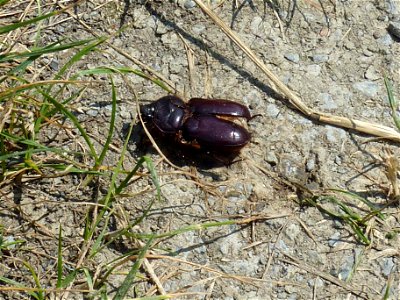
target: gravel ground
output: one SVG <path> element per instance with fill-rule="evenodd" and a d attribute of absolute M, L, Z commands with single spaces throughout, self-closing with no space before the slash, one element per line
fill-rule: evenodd
<path fill-rule="evenodd" d="M 384 208 L 384 221 L 375 217 L 368 221 L 367 233 L 372 242 L 368 246 L 359 241 L 349 225 L 320 212 L 318 208 L 298 205 L 308 195 L 301 187 L 305 187 L 318 196 L 333 188 L 355 193 L 378 205 L 385 205 L 389 199 L 390 187 L 384 163 L 389 155 L 397 158 L 400 152 L 397 144 L 311 121 L 274 96 L 264 74 L 200 11 L 194 1 L 122 1 L 82 2 L 73 11 L 81 17 L 56 24 L 56 20 L 65 20 L 66 14 L 53 18 L 54 25 L 42 31 L 43 44 L 63 38 L 78 39 L 93 37 L 84 24 L 100 35 L 113 35 L 109 43 L 160 73 L 185 94 L 186 100 L 192 97 L 209 97 L 235 100 L 247 106 L 256 117 L 249 122 L 252 140 L 242 151 L 239 161 L 231 165 L 208 169 L 181 161 L 182 169 L 177 170 L 165 163 L 152 147 L 138 148 L 136 136 L 129 145 L 129 156 L 123 166 L 130 171 L 140 154 L 147 153 L 155 161 L 162 186 L 163 202 L 157 202 L 146 220 L 134 228 L 135 232 L 166 232 L 194 224 L 254 217 L 253 222 L 186 232 L 161 241 L 158 254 L 171 254 L 169 259 L 152 260 L 154 271 L 166 293 L 192 292 L 197 294 L 180 298 L 220 299 L 381 299 L 388 287 L 388 299 L 398 299 L 400 282 L 399 269 L 399 237 L 389 234 L 400 230 L 398 205 Z M 395 95 L 399 95 L 400 69 L 400 2 L 395 0 L 367 1 L 218 1 L 210 1 L 215 11 L 289 88 L 299 95 L 308 106 L 324 112 L 394 127 L 383 79 L 384 75 L 393 80 Z M 78 187 L 83 179 L 77 175 L 28 183 L 17 189 L 11 187 L 2 203 L 3 209 L 20 203 L 24 221 L 11 214 L 1 217 L 9 239 L 24 238 L 30 247 L 54 257 L 57 244 L 50 238 L 39 243 L 35 237 L 41 234 L 56 236 L 61 221 L 66 241 L 79 244 L 83 229 L 82 218 L 88 203 L 93 202 L 93 189 Z M 144 104 L 164 96 L 166 92 L 149 81 L 132 74 L 128 86 L 122 77 L 113 77 L 118 93 L 118 117 L 113 143 L 115 149 L 105 162 L 111 166 L 115 164 L 129 123 L 137 116 L 133 89 Z M 74 108 L 77 116 L 97 142 L 104 142 L 111 113 L 110 86 L 105 78 L 98 78 L 98 86 L 89 88 Z M 126 220 L 133 220 L 154 197 L 149 178 L 141 178 L 129 187 L 130 196 L 119 198 L 116 205 L 128 213 Z M 79 69 L 107 66 L 139 67 L 109 45 L 104 44 L 79 64 Z M 109 247 L 92 261 L 93 265 L 100 265 L 124 253 L 124 247 Z M 50 132 L 46 138 L 69 149 L 80 148 L 79 139 L 73 140 L 65 133 L 55 136 Z M 64 52 L 43 62 L 56 69 L 70 57 L 72 53 Z M 54 260 L 38 256 L 32 259 L 43 275 Z M 356 212 L 366 215 L 366 206 L 355 199 L 347 196 L 346 201 Z M 115 275 L 109 287 L 110 295 L 125 277 Z M 63 255 L 72 262 L 76 260 L 77 248 L 71 247 Z M 144 293 L 152 288 L 151 280 L 136 286 Z M 329 208 L 339 213 L 339 208 L 331 204 Z M 25 220 L 36 220 L 34 228 Z M 3 277 L 13 270 L 2 270 Z M 115 229 L 122 225 L 117 222 L 111 226 Z M 107 193 L 101 187 L 97 193 Z M 123 27 L 121 34 L 113 33 Z M 3 294 L 4 299 L 14 298 Z"/>

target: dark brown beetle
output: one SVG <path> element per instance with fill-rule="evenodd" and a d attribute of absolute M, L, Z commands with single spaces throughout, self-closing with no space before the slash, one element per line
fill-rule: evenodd
<path fill-rule="evenodd" d="M 181 144 L 186 144 L 203 150 L 220 153 L 237 153 L 250 141 L 251 135 L 245 128 L 229 120 L 235 118 L 244 118 L 249 121 L 252 117 L 247 107 L 243 105 L 233 101 L 217 99 L 216 100 L 197 98 L 192 98 L 186 103 L 176 96 L 169 95 L 161 98 L 153 103 L 146 105 L 140 107 L 142 118 L 149 124 L 152 131 L 166 138 L 171 138 Z"/>

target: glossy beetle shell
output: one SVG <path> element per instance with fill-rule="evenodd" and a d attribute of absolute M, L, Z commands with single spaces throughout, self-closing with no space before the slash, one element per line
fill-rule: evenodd
<path fill-rule="evenodd" d="M 207 149 L 219 151 L 238 151 L 250 141 L 250 133 L 243 127 L 235 123 L 222 119 L 220 119 L 212 115 L 194 115 L 185 122 L 183 129 L 183 136 L 186 140 L 190 141 L 194 140 L 200 145 L 207 148 Z"/>
<path fill-rule="evenodd" d="M 183 102 L 180 98 L 171 95 L 162 98 L 150 104 L 141 106 L 140 110 L 143 118 L 155 132 L 167 138 L 172 138 L 182 144 L 190 145 L 194 147 L 220 153 L 233 153 L 237 152 L 249 142 L 251 137 L 250 133 L 243 127 L 229 120 L 223 119 L 227 117 L 232 118 L 239 118 L 251 119 L 251 115 L 247 107 L 234 101 L 218 99 L 216 100 L 197 98 L 190 99 L 188 103 Z"/>
<path fill-rule="evenodd" d="M 229 116 L 236 117 L 243 117 L 247 119 L 247 120 L 251 119 L 251 115 L 247 107 L 243 105 L 233 101 L 228 100 L 218 99 L 213 100 L 200 98 L 193 98 L 189 100 L 188 105 L 192 111 L 197 114 L 208 114 Z"/>

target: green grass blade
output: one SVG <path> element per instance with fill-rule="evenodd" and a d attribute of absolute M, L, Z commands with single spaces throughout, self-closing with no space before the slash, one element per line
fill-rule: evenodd
<path fill-rule="evenodd" d="M 85 274 L 86 280 L 87 281 L 89 290 L 93 290 L 94 286 L 93 278 L 92 277 L 88 269 L 86 268 L 83 269 L 83 270 Z"/>
<path fill-rule="evenodd" d="M 40 55 L 38 55 L 30 57 L 23 62 L 18 65 L 12 69 L 8 72 L 7 73 L 8 76 L 24 72 L 28 66 L 32 64 L 34 61 L 40 57 Z"/>
<path fill-rule="evenodd" d="M 9 71 L 7 73 L 8 76 L 21 72 L 21 73 L 26 70 L 26 68 L 42 55 L 42 54 L 39 53 L 36 55 L 28 57 L 25 61 L 21 63 Z M 43 49 L 49 49 L 55 46 L 61 42 L 59 41 L 56 42 L 45 46 L 44 45 Z"/>
<path fill-rule="evenodd" d="M 32 19 L 21 22 L 20 22 L 13 24 L 7 25 L 0 27 L 0 34 L 3 34 L 17 29 L 28 25 L 36 23 L 40 21 L 51 17 L 58 14 L 59 12 L 57 11 L 56 11 L 40 16 L 36 17 Z"/>
<path fill-rule="evenodd" d="M 69 174 L 85 174 L 100 175 L 100 176 L 104 175 L 104 173 L 99 171 L 87 170 L 79 168 L 76 167 L 71 164 L 70 165 L 58 164 L 39 164 L 40 168 L 50 168 L 59 171 L 61 171 L 64 175 Z"/>
<path fill-rule="evenodd" d="M 345 195 L 360 201 L 367 205 L 371 210 L 371 212 L 376 213 L 382 220 L 385 218 L 383 214 L 380 212 L 380 208 L 378 207 L 373 203 L 367 199 L 362 197 L 355 193 L 343 190 L 337 189 L 331 189 L 331 190 Z"/>
<path fill-rule="evenodd" d="M 116 294 L 113 299 L 114 300 L 123 300 L 129 290 L 132 286 L 135 279 L 138 271 L 143 262 L 144 258 L 152 243 L 153 239 L 149 239 L 146 244 L 141 250 L 136 261 L 132 267 L 130 271 L 124 280 L 122 284 L 118 289 Z"/>
<path fill-rule="evenodd" d="M 157 174 L 153 164 L 150 158 L 146 156 L 144 156 L 140 158 L 135 167 L 126 177 L 120 184 L 116 189 L 116 195 L 119 195 L 122 191 L 129 183 L 131 179 L 136 173 L 139 168 L 145 163 L 146 163 L 147 167 L 150 172 L 152 180 L 156 188 L 157 192 L 157 196 L 158 200 L 161 200 L 161 189 L 159 183 Z"/>
<path fill-rule="evenodd" d="M 32 49 L 31 51 L 21 52 L 22 53 L 17 52 L 13 52 L 5 54 L 0 55 L 0 62 L 3 62 L 17 60 L 27 58 L 40 56 L 46 54 L 58 52 L 84 45 L 95 40 L 94 38 L 90 38 L 92 39 L 81 40 L 63 44 L 58 45 L 56 45 L 60 43 L 55 44 L 54 43 L 52 47 L 47 46 L 36 49 Z"/>
<path fill-rule="evenodd" d="M 360 241 L 367 245 L 370 245 L 370 241 L 358 224 L 352 221 L 353 220 L 348 220 L 347 222 L 353 230 L 355 233 L 359 241 Z"/>
<path fill-rule="evenodd" d="M 75 79 L 82 76 L 93 75 L 117 74 L 126 74 L 131 73 L 151 81 L 169 93 L 170 93 L 174 92 L 170 90 L 169 87 L 160 80 L 151 76 L 146 74 L 140 70 L 134 69 L 127 67 L 98 67 L 100 68 L 95 68 L 81 71 L 75 74 L 71 79 Z"/>
<path fill-rule="evenodd" d="M 93 145 L 89 137 L 84 129 L 81 125 L 77 118 L 67 109 L 66 110 L 65 106 L 56 100 L 48 94 L 42 91 L 41 90 L 41 94 L 46 97 L 47 100 L 57 108 L 60 112 L 61 113 L 71 120 L 71 121 L 74 125 L 79 131 L 87 144 L 89 148 L 91 155 L 94 159 L 96 162 L 98 159 L 98 157 Z"/>
<path fill-rule="evenodd" d="M 61 289 L 63 277 L 63 267 L 62 248 L 62 226 L 60 222 L 59 229 L 58 243 L 57 260 L 57 280 L 56 287 Z"/>
<path fill-rule="evenodd" d="M 351 281 L 359 266 L 361 262 L 362 258 L 364 254 L 364 252 L 362 249 L 359 254 L 356 250 L 355 253 L 355 255 L 353 267 L 351 269 L 348 276 L 347 277 L 345 281 L 348 282 L 350 282 Z"/>
<path fill-rule="evenodd" d="M 76 269 L 71 272 L 63 279 L 58 283 L 57 281 L 57 288 L 63 289 L 64 288 L 68 287 L 75 279 L 78 273 L 79 269 Z"/>
<path fill-rule="evenodd" d="M 22 138 L 15 136 L 5 132 L 0 132 L 0 136 L 1 136 L 7 140 L 10 140 L 16 143 L 34 147 L 35 149 L 30 150 L 18 151 L 1 155 L 0 156 L 0 161 L 5 161 L 10 158 L 14 158 L 13 157 L 17 158 L 24 155 L 30 151 L 33 151 L 34 153 L 43 152 L 52 152 L 64 156 L 64 153 L 73 154 L 78 154 L 76 153 L 70 152 L 56 148 L 48 147 L 42 145 L 34 140 Z"/>
<path fill-rule="evenodd" d="M 25 289 L 27 289 L 27 287 L 21 284 L 14 280 L 6 278 L 7 277 L 0 276 L 0 281 L 10 285 L 18 288 L 22 291 Z M 33 291 L 29 290 L 27 290 L 26 293 L 35 299 L 40 300 L 42 300 L 41 299 L 37 293 Z"/>
<path fill-rule="evenodd" d="M 29 168 L 34 170 L 38 173 L 41 174 L 41 172 L 38 166 L 35 162 L 30 159 L 25 159 L 24 161 L 25 165 L 29 167 Z M 27 155 L 30 154 L 30 150 L 27 154 Z"/>
<path fill-rule="evenodd" d="M 158 180 L 158 176 L 154 167 L 154 165 L 152 161 L 149 157 L 145 156 L 144 155 L 144 159 L 146 163 L 147 167 L 150 172 L 152 181 L 156 188 L 157 193 L 157 197 L 160 202 L 161 199 L 161 188 Z"/>
<path fill-rule="evenodd" d="M 106 37 L 102 37 L 100 38 L 95 40 L 94 42 L 87 45 L 73 56 L 59 71 L 55 76 L 54 79 L 60 79 L 69 68 L 74 64 L 80 61 L 86 55 L 92 51 L 98 46 L 106 41 L 107 39 Z M 76 46 L 77 45 L 73 46 L 76 47 Z"/>
<path fill-rule="evenodd" d="M 44 293 L 41 286 L 40 281 L 34 269 L 28 262 L 24 261 L 22 261 L 25 266 L 26 267 L 27 267 L 31 274 L 37 287 L 39 290 L 37 293 L 38 299 L 40 300 L 44 300 L 45 298 Z"/>
<path fill-rule="evenodd" d="M 103 147 L 103 149 L 100 155 L 99 154 L 99 159 L 97 160 L 96 165 L 97 166 L 101 165 L 109 148 L 113 135 L 114 131 L 116 116 L 116 111 L 117 99 L 115 86 L 112 77 L 110 77 L 112 92 L 112 108 L 111 115 L 110 124 L 106 141 Z"/>
<path fill-rule="evenodd" d="M 389 79 L 385 76 L 384 77 L 384 81 L 388 97 L 388 98 L 392 113 L 392 117 L 395 124 L 398 130 L 400 130 L 400 119 L 398 115 L 398 107 L 399 109 L 398 103 L 395 97 L 394 97 L 392 84 L 391 83 Z"/>
<path fill-rule="evenodd" d="M 59 84 L 63 84 L 67 83 L 72 84 L 82 83 L 78 81 L 57 80 L 49 80 L 47 81 L 36 81 L 38 82 L 24 84 L 13 88 L 9 88 L 2 92 L 0 92 L 0 101 L 6 98 L 7 97 L 11 96 L 15 98 L 15 95 L 27 90 L 30 90 L 35 87 L 45 86 L 50 85 Z"/>
<path fill-rule="evenodd" d="M 53 16 L 60 14 L 74 6 L 78 5 L 78 3 L 82 0 L 78 0 L 60 10 L 56 11 L 40 16 L 21 22 L 20 22 L 13 24 L 7 25 L 0 27 L 0 34 L 3 34 L 17 29 L 22 27 L 36 23 L 42 20 L 47 19 Z M 0 6 L 1 6 L 5 4 L 10 0 L 0 0 Z"/>
<path fill-rule="evenodd" d="M 96 238 L 95 242 L 92 246 L 89 254 L 89 258 L 93 258 L 98 252 L 101 247 L 105 235 L 108 231 L 108 225 L 110 217 L 112 214 L 113 213 L 109 213 L 106 218 L 104 222 L 104 225 L 102 230 L 98 237 Z"/>
<path fill-rule="evenodd" d="M 386 286 L 384 290 L 384 294 L 383 295 L 382 300 L 386 300 L 390 299 L 390 294 L 393 283 L 394 277 L 393 279 L 393 274 L 390 274 L 387 281 Z"/>

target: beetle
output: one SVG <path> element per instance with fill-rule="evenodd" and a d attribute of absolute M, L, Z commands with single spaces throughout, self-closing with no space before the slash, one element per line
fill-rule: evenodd
<path fill-rule="evenodd" d="M 168 95 L 150 104 L 140 106 L 140 112 L 144 121 L 150 125 L 149 128 L 155 133 L 167 139 L 172 139 L 181 144 L 212 152 L 223 153 L 237 153 L 250 141 L 251 135 L 244 127 L 230 120 L 242 117 L 248 121 L 252 118 L 249 109 L 245 106 L 234 101 L 219 99 L 214 99 L 192 98 L 186 103 L 178 97 L 173 95 Z"/>

